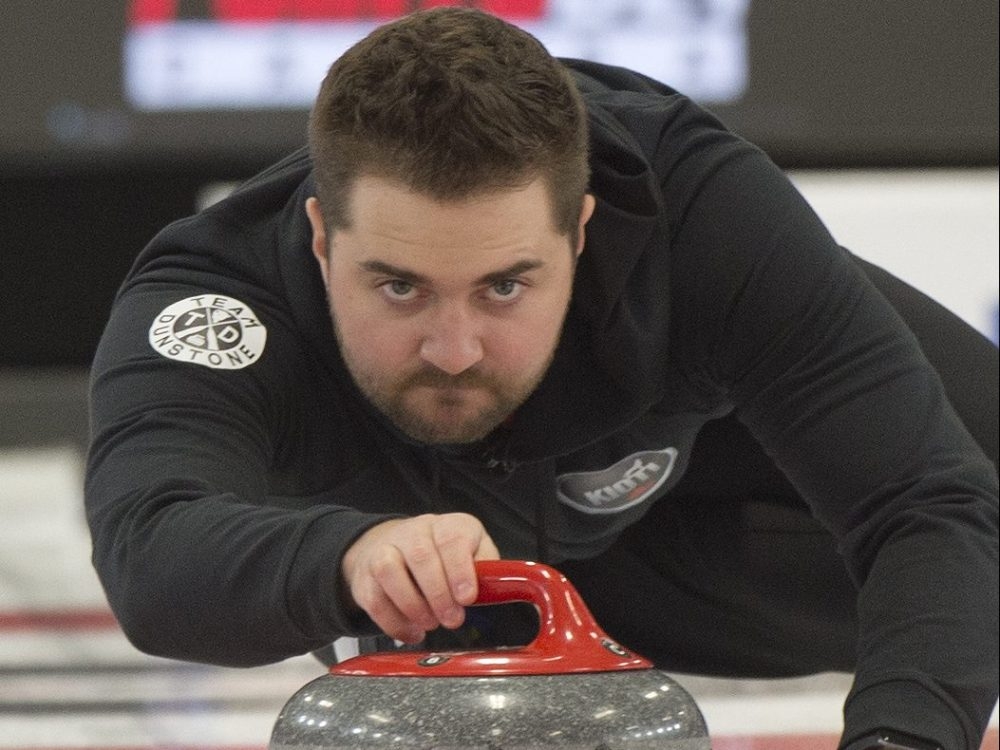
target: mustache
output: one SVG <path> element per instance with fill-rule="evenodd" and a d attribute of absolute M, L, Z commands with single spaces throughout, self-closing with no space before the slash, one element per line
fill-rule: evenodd
<path fill-rule="evenodd" d="M 417 387 L 421 386 L 435 388 L 470 388 L 474 387 L 487 388 L 496 388 L 499 384 L 496 378 L 488 374 L 475 369 L 469 369 L 455 375 L 450 374 L 436 368 L 428 367 L 413 374 L 406 379 L 405 385 L 409 387 Z"/>

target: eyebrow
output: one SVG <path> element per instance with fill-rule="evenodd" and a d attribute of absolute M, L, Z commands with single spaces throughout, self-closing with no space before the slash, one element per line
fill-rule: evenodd
<path fill-rule="evenodd" d="M 415 285 L 427 285 L 430 280 L 421 274 L 377 260 L 366 260 L 358 264 L 361 269 L 368 272 L 390 276 Z M 521 260 L 505 268 L 486 274 L 475 281 L 477 285 L 488 285 L 497 283 L 542 267 L 545 265 L 544 261 L 537 260 Z"/>

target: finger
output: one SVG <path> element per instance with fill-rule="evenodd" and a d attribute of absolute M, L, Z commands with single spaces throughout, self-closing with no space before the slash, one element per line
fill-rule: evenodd
<path fill-rule="evenodd" d="M 450 588 L 446 564 L 441 558 L 436 537 L 431 531 L 436 519 L 430 519 L 424 533 L 410 539 L 404 551 L 409 570 L 415 584 L 438 624 L 448 628 L 458 628 L 465 619 L 464 605 L 455 599 Z"/>
<path fill-rule="evenodd" d="M 394 616 L 396 612 L 406 619 L 412 628 L 424 631 L 436 628 L 441 621 L 430 606 L 420 585 L 411 576 L 412 572 L 404 552 L 395 547 L 387 547 L 377 556 L 373 557 L 370 568 L 371 578 L 374 584 L 374 595 L 372 599 L 372 606 L 382 606 L 391 605 L 392 609 L 388 616 Z"/>
<path fill-rule="evenodd" d="M 465 514 L 451 514 L 440 517 L 434 528 L 435 540 L 447 578 L 448 589 L 455 602 L 463 606 L 471 605 L 476 599 L 478 592 L 478 583 L 475 567 L 476 554 L 482 551 L 489 554 L 496 549 L 479 520 Z"/>
<path fill-rule="evenodd" d="M 370 600 L 365 610 L 380 630 L 393 639 L 410 644 L 417 643 L 424 639 L 426 631 L 401 612 L 384 593 L 379 593 Z"/>

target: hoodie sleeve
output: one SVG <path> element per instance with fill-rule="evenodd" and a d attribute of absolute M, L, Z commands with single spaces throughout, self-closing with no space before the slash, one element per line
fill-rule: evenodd
<path fill-rule="evenodd" d="M 169 250 L 148 256 L 118 297 L 93 364 L 91 395 L 92 440 L 85 486 L 86 513 L 93 540 L 93 561 L 112 607 L 127 636 L 140 650 L 170 658 L 243 666 L 272 662 L 326 645 L 341 634 L 371 632 L 371 621 L 347 614 L 338 591 L 338 568 L 343 551 L 360 532 L 389 516 L 384 512 L 362 512 L 366 497 L 380 480 L 375 471 L 358 470 L 353 479 L 331 486 L 307 476 L 294 476 L 284 488 L 274 482 L 274 469 L 293 448 L 283 442 L 298 406 L 291 393 L 307 364 L 302 345 L 278 302 L 260 287 L 233 276 L 190 269 L 201 261 L 198 252 L 186 254 L 184 264 L 169 260 Z M 333 445 L 326 462 L 347 461 Z"/>
<path fill-rule="evenodd" d="M 949 402 L 939 378 L 907 325 L 829 233 L 780 171 L 759 151 L 717 128 L 677 127 L 664 133 L 656 165 L 672 224 L 671 349 L 693 364 L 694 376 L 727 394 L 740 417 L 810 505 L 815 516 L 835 534 L 848 569 L 858 585 L 859 634 L 855 683 L 845 705 L 845 741 L 882 726 L 930 738 L 947 748 L 977 748 L 997 696 L 998 529 L 996 469 L 969 434 Z"/>

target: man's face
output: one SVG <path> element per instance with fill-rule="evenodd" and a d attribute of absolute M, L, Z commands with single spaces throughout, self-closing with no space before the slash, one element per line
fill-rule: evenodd
<path fill-rule="evenodd" d="M 319 261 L 327 289 L 337 339 L 347 367 L 360 390 L 406 434 L 425 443 L 464 443 L 482 439 L 503 421 L 533 392 L 552 360 L 570 298 L 575 260 L 583 245 L 583 227 L 593 210 L 594 199 L 587 195 L 581 207 L 579 245 L 571 247 L 569 237 L 555 229 L 546 185 L 540 178 L 524 187 L 453 202 L 438 202 L 389 179 L 364 176 L 356 181 L 350 198 L 351 226 L 326 237 L 317 200 L 309 199 L 306 206 L 313 230 L 313 251 Z"/>

